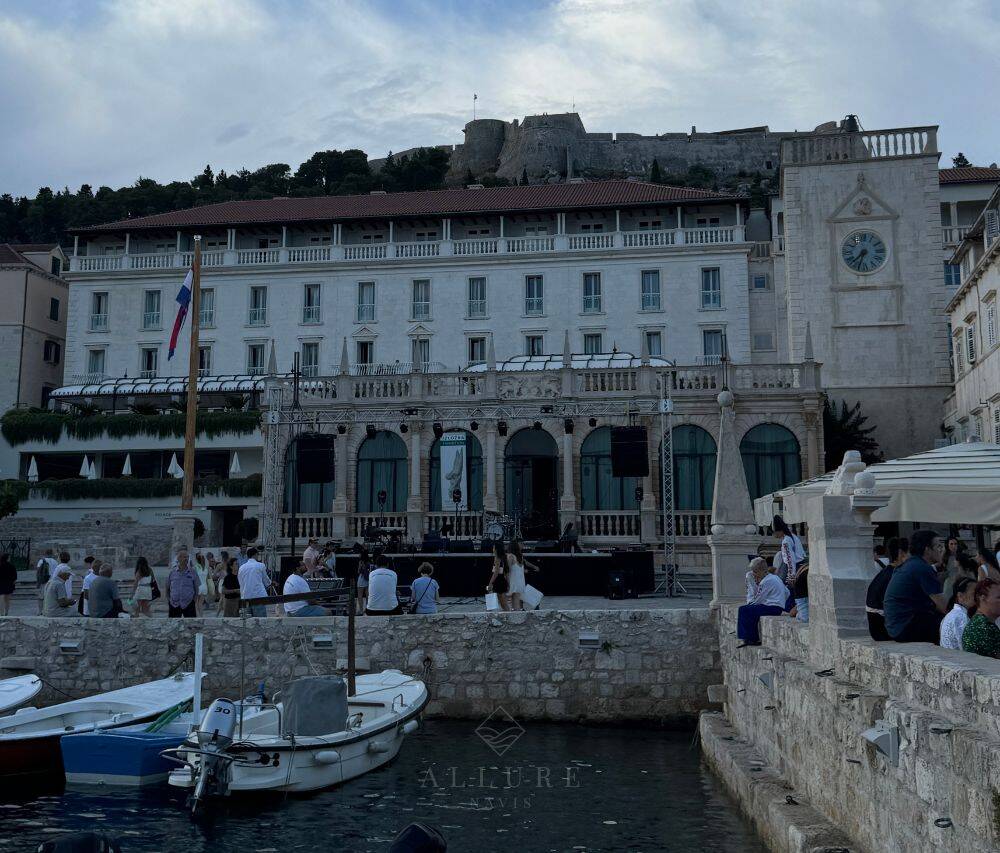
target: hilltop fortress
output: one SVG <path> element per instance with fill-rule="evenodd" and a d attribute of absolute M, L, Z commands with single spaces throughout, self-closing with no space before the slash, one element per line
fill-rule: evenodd
<path fill-rule="evenodd" d="M 577 112 L 527 116 L 522 120 L 477 119 L 466 124 L 464 144 L 435 146 L 450 153 L 450 167 L 446 179 L 450 185 L 463 185 L 470 171 L 477 180 L 490 174 L 513 181 L 526 172 L 531 183 L 564 180 L 570 178 L 648 177 L 654 158 L 664 173 L 683 173 L 696 164 L 708 167 L 721 177 L 734 175 L 740 172 L 773 172 L 778 168 L 780 139 L 799 133 L 772 131 L 766 126 L 712 132 L 668 133 L 650 136 L 633 133 L 589 133 Z M 371 160 L 372 169 L 379 170 L 385 160 Z M 816 130 L 836 129 L 835 122 Z M 410 153 L 402 150 L 394 156 Z"/>

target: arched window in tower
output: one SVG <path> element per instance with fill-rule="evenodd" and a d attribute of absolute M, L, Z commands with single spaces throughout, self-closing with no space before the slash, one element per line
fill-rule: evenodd
<path fill-rule="evenodd" d="M 636 498 L 636 488 L 641 484 L 641 479 L 636 477 L 616 477 L 612 475 L 611 454 L 611 427 L 606 426 L 596 428 L 589 433 L 582 444 L 580 459 L 581 493 L 581 509 L 585 511 L 606 510 L 635 510 L 639 508 L 639 502 Z"/>
<path fill-rule="evenodd" d="M 357 511 L 364 513 L 405 513 L 408 491 L 407 451 L 403 440 L 394 433 L 384 430 L 376 432 L 374 436 L 363 441 L 358 450 L 357 473 Z M 380 493 L 384 493 L 384 502 L 379 501 Z"/>
<path fill-rule="evenodd" d="M 768 423 L 755 426 L 746 433 L 739 445 L 751 499 L 755 499 L 801 480 L 801 459 L 799 442 L 791 431 L 781 425 Z"/>

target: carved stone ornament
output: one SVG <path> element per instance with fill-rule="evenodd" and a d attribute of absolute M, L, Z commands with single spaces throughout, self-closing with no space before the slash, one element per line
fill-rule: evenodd
<path fill-rule="evenodd" d="M 502 377 L 498 385 L 498 396 L 503 399 L 521 399 L 554 398 L 559 396 L 561 387 L 558 377 L 537 377 L 527 378 L 520 376 L 516 378 L 510 377 Z"/>
<path fill-rule="evenodd" d="M 872 214 L 872 203 L 870 198 L 863 196 L 856 200 L 853 206 L 854 214 L 860 216 L 867 216 Z"/>
<path fill-rule="evenodd" d="M 855 493 L 856 477 L 866 471 L 866 466 L 862 460 L 859 452 L 852 450 L 845 453 L 843 463 L 837 470 L 831 483 L 826 492 L 827 495 L 851 495 Z M 874 488 L 874 476 L 869 474 L 871 480 L 870 484 L 867 478 L 863 478 L 865 488 Z"/>

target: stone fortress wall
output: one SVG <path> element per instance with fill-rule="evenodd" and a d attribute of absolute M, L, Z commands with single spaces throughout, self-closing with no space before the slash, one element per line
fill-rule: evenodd
<path fill-rule="evenodd" d="M 796 133 L 772 131 L 766 126 L 715 132 L 668 133 L 650 136 L 633 133 L 589 133 L 577 112 L 528 116 L 521 120 L 476 119 L 465 125 L 465 144 L 434 146 L 450 153 L 450 167 L 445 181 L 450 185 L 463 185 L 469 171 L 477 178 L 492 173 L 512 181 L 526 171 L 531 182 L 557 181 L 569 177 L 603 178 L 622 175 L 647 178 L 654 158 L 664 172 L 683 172 L 697 164 L 707 166 L 721 176 L 730 176 L 742 172 L 773 172 L 778 168 L 780 140 Z M 372 168 L 377 171 L 385 160 L 370 160 Z M 393 154 L 398 157 L 417 150 L 409 149 Z"/>

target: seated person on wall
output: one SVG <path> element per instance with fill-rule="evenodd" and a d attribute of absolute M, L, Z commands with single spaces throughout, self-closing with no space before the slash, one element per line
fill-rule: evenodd
<path fill-rule="evenodd" d="M 947 609 L 948 601 L 942 590 L 942 585 L 935 567 L 941 558 L 944 546 L 938 534 L 932 530 L 920 529 L 910 537 L 910 558 L 894 571 L 886 590 L 884 602 L 885 625 L 888 635 L 898 642 L 924 642 L 938 644 L 940 636 L 940 624 Z"/>
<path fill-rule="evenodd" d="M 123 608 L 116 582 L 112 579 L 113 573 L 113 567 L 103 563 L 98 574 L 91 582 L 88 592 L 88 601 L 89 605 L 88 616 L 94 618 L 116 618 L 119 613 L 123 612 Z"/>
<path fill-rule="evenodd" d="M 789 596 L 787 588 L 762 558 L 756 558 L 749 564 L 758 586 L 756 594 L 751 602 L 739 607 L 738 612 L 737 633 L 738 639 L 742 641 L 736 648 L 755 645 L 760 645 L 759 624 L 761 616 L 780 616 L 783 612 Z"/>
<path fill-rule="evenodd" d="M 66 585 L 72 574 L 70 567 L 64 563 L 59 564 L 54 576 L 48 582 L 44 590 L 42 614 L 47 617 L 76 617 L 78 613 L 74 606 L 76 601 L 66 594 Z"/>
<path fill-rule="evenodd" d="M 283 595 L 289 595 L 312 592 L 310 587 L 304 576 L 308 569 L 304 561 L 288 575 L 283 588 Z M 286 616 L 295 617 L 305 617 L 328 616 L 327 612 L 321 605 L 311 604 L 303 600 L 284 602 L 283 607 Z"/>
<path fill-rule="evenodd" d="M 889 540 L 887 547 L 889 560 L 877 573 L 868 586 L 866 597 L 866 611 L 870 636 L 877 641 L 887 641 L 891 639 L 885 627 L 884 603 L 886 591 L 894 571 L 909 558 L 909 543 L 906 537 L 894 537 Z"/>
<path fill-rule="evenodd" d="M 390 569 L 387 556 L 381 555 L 375 558 L 375 568 L 369 573 L 368 578 L 366 615 L 400 615 L 401 610 L 397 596 L 397 573 Z"/>
<path fill-rule="evenodd" d="M 411 584 L 413 600 L 413 613 L 422 614 L 429 614 L 436 613 L 440 602 L 438 582 L 432 578 L 434 570 L 430 563 L 424 561 L 419 568 L 419 577 Z"/>
<path fill-rule="evenodd" d="M 995 622 L 1000 616 L 1000 583 L 991 579 L 978 581 L 975 594 L 976 613 L 967 623 L 962 636 L 962 647 L 964 651 L 993 658 L 1000 658 L 1000 630 Z"/>
<path fill-rule="evenodd" d="M 800 564 L 791 588 L 794 603 L 789 611 L 789 615 L 804 623 L 809 623 L 809 604 L 808 585 L 809 563 Z"/>

